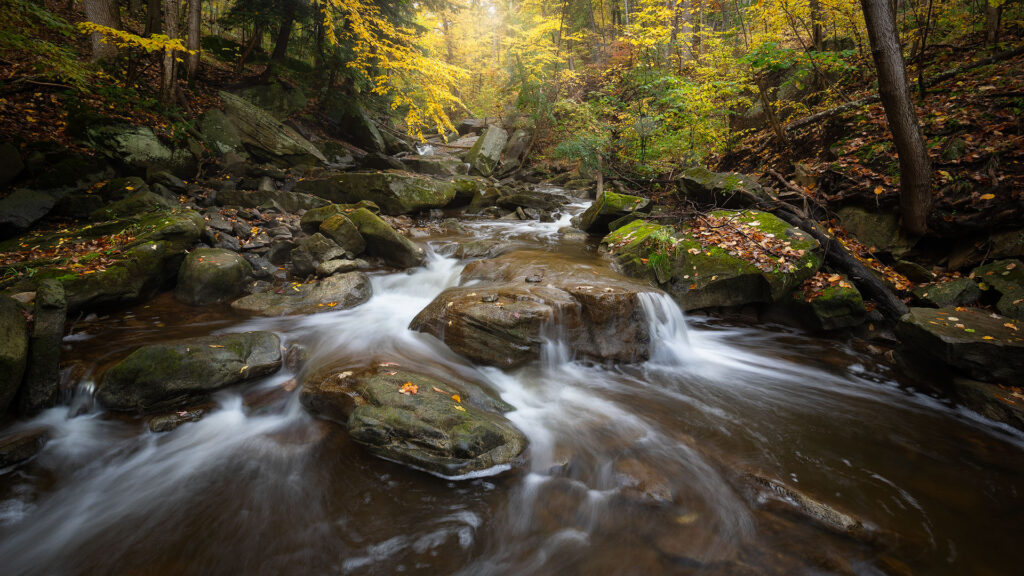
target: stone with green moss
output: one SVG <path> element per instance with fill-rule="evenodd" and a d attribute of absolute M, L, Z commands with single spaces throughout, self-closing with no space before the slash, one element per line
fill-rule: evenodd
<path fill-rule="evenodd" d="M 332 240 L 345 251 L 353 256 L 361 254 L 365 249 L 366 243 L 356 227 L 346 215 L 342 214 L 336 214 L 322 223 L 319 229 L 321 234 Z"/>
<path fill-rule="evenodd" d="M 354 204 L 338 204 L 330 203 L 326 205 L 308 210 L 302 217 L 300 221 L 300 227 L 306 234 L 315 234 L 319 229 L 321 224 L 336 214 L 348 214 L 360 208 L 365 208 L 375 214 L 380 214 L 380 208 L 372 202 L 368 201 L 361 201 Z"/>
<path fill-rule="evenodd" d="M 499 125 L 490 125 L 477 140 L 466 155 L 466 161 L 470 166 L 471 171 L 482 176 L 491 176 L 500 161 L 502 153 L 508 140 L 508 132 Z"/>
<path fill-rule="evenodd" d="M 649 212 L 652 206 L 649 200 L 639 197 L 607 191 L 583 213 L 573 219 L 573 225 L 577 228 L 592 234 L 598 234 L 603 235 L 609 233 L 609 224 L 626 216 L 635 213 L 642 213 Z"/>
<path fill-rule="evenodd" d="M 976 304 L 982 292 L 975 281 L 969 278 L 960 278 L 945 282 L 922 285 L 913 290 L 915 297 L 923 304 L 940 308 L 944 307 L 967 306 Z"/>
<path fill-rule="evenodd" d="M 18 392 L 26 367 L 28 356 L 28 336 L 26 319 L 22 309 L 16 301 L 4 295 L 0 295 L 0 416 L 4 413 Z"/>
<path fill-rule="evenodd" d="M 172 207 L 171 203 L 161 196 L 146 189 L 134 193 L 122 199 L 102 207 L 90 214 L 91 219 L 100 221 L 136 215 L 159 210 L 165 210 Z"/>
<path fill-rule="evenodd" d="M 696 167 L 685 170 L 678 182 L 678 186 L 680 193 L 690 200 L 700 205 L 711 206 L 723 208 L 744 208 L 753 206 L 759 202 L 772 199 L 754 179 L 744 174 L 734 173 L 716 173 L 701 167 Z"/>
<path fill-rule="evenodd" d="M 296 191 L 311 194 L 336 203 L 356 203 L 363 200 L 367 200 L 376 204 L 387 214 L 394 215 L 414 213 L 422 210 L 447 206 L 455 197 L 456 189 L 454 182 L 435 179 L 416 174 L 394 171 L 386 172 L 352 172 L 335 174 L 322 178 L 313 178 L 300 181 L 295 187 Z"/>
<path fill-rule="evenodd" d="M 792 268 L 781 263 L 766 270 L 744 257 L 742 250 L 730 251 L 718 246 L 703 246 L 686 226 L 676 229 L 639 220 L 625 225 L 605 237 L 602 242 L 604 249 L 613 255 L 619 268 L 627 275 L 646 278 L 669 292 L 687 310 L 778 301 L 816 272 L 822 263 L 817 241 L 770 214 L 756 211 L 731 212 L 718 210 L 713 216 L 730 218 L 737 222 L 778 238 L 785 238 L 793 252 L 801 255 L 787 262 Z"/>
<path fill-rule="evenodd" d="M 230 250 L 215 248 L 196 248 L 186 257 L 180 267 L 174 296 L 180 301 L 192 305 L 204 305 L 227 302 L 243 293 L 248 282 L 252 276 L 252 268 L 248 261 L 240 255 Z"/>
<path fill-rule="evenodd" d="M 971 275 L 983 290 L 995 292 L 998 296 L 996 307 L 1000 314 L 1020 320 L 1024 320 L 1024 263 L 1016 259 L 1009 259 L 994 262 L 974 269 Z"/>
<path fill-rule="evenodd" d="M 335 374 L 318 381 L 305 383 L 301 399 L 304 405 L 316 415 L 346 424 L 351 438 L 375 455 L 439 475 L 453 477 L 484 470 L 499 471 L 522 463 L 527 440 L 500 412 L 508 406 L 487 395 L 477 386 L 447 378 L 441 379 L 400 369 L 389 369 L 375 369 L 357 375 Z"/>
<path fill-rule="evenodd" d="M 196 338 L 143 346 L 105 372 L 95 397 L 107 409 L 117 411 L 147 412 L 166 407 L 193 403 L 215 391 L 233 384 L 274 373 L 281 367 L 282 359 L 280 340 L 275 334 L 268 332 L 248 332 Z"/>
<path fill-rule="evenodd" d="M 861 294 L 844 276 L 839 284 L 830 286 L 819 292 L 808 293 L 803 290 L 796 290 L 791 294 L 788 306 L 796 315 L 800 324 L 815 330 L 833 330 L 858 326 L 864 322 L 867 312 Z"/>
<path fill-rule="evenodd" d="M 420 265 L 427 258 L 424 249 L 396 231 L 382 219 L 365 208 L 360 208 L 347 215 L 366 242 L 366 252 L 370 254 L 381 258 L 390 265 L 399 268 L 408 268 Z"/>

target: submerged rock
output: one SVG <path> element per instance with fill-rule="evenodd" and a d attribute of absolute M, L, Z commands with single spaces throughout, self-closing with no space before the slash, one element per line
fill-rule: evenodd
<path fill-rule="evenodd" d="M 640 221 L 632 222 L 606 236 L 602 242 L 604 248 L 615 257 L 617 264 L 626 275 L 649 279 L 667 290 L 685 310 L 777 302 L 817 272 L 822 262 L 818 242 L 770 214 L 756 211 L 731 212 L 718 210 L 707 217 L 715 226 L 689 224 L 679 229 Z M 731 239 L 717 238 L 718 231 L 730 231 Z"/>
<path fill-rule="evenodd" d="M 431 334 L 445 342 L 452 350 L 474 361 L 506 368 L 537 358 L 546 339 L 563 339 L 575 353 L 594 359 L 627 362 L 646 360 L 650 353 L 650 334 L 640 295 L 656 291 L 644 283 L 635 282 L 603 267 L 588 265 L 546 252 L 521 251 L 471 263 L 463 270 L 460 283 L 473 285 L 447 289 L 414 318 L 409 328 Z"/>
<path fill-rule="evenodd" d="M 959 371 L 974 379 L 1018 385 L 1024 369 L 1024 323 L 977 309 L 957 308 L 911 308 L 908 314 L 902 317 L 897 327 L 897 333 L 906 351 L 933 362 L 938 361 Z"/>
<path fill-rule="evenodd" d="M 399 369 L 381 368 L 354 375 L 346 373 L 332 375 L 317 382 L 306 382 L 300 400 L 314 415 L 345 424 L 352 439 L 380 457 L 444 476 L 458 476 L 502 466 L 519 465 L 528 440 L 498 410 L 499 403 L 463 383 L 440 379 Z"/>
<path fill-rule="evenodd" d="M 237 311 L 266 316 L 277 316 L 299 314 L 309 314 L 326 311 L 352 308 L 369 300 L 372 290 L 368 277 L 360 272 L 350 272 L 333 276 L 307 284 L 291 283 L 285 285 L 276 291 L 263 292 L 246 296 L 232 303 L 231 307 Z"/>
<path fill-rule="evenodd" d="M 141 347 L 105 372 L 95 398 L 109 410 L 145 412 L 164 407 L 189 403 L 227 386 L 277 372 L 282 362 L 280 340 L 275 334 L 268 332 L 248 332 L 203 337 Z"/>
<path fill-rule="evenodd" d="M 334 174 L 324 178 L 303 180 L 297 183 L 295 190 L 317 196 L 336 203 L 354 203 L 362 201 L 371 201 L 387 214 L 396 215 L 412 213 L 431 208 L 441 208 L 448 205 L 455 197 L 456 191 L 455 184 L 449 181 L 439 180 L 416 174 L 394 171 L 386 172 L 351 172 Z"/>
<path fill-rule="evenodd" d="M 253 273 L 252 267 L 246 259 L 232 251 L 216 248 L 199 248 L 192 251 L 184 260 L 179 271 L 175 295 L 179 301 L 192 305 L 204 305 L 229 301 L 243 293 Z"/>

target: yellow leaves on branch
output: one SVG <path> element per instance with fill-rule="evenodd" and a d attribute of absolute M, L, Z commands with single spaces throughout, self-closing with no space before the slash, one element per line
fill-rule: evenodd
<path fill-rule="evenodd" d="M 392 109 L 404 108 L 406 125 L 409 132 L 422 140 L 424 130 L 432 129 L 441 134 L 455 129 L 448 113 L 464 106 L 455 93 L 458 83 L 468 78 L 468 73 L 463 69 L 428 56 L 419 48 L 423 37 L 412 29 L 393 25 L 380 11 L 377 6 L 365 0 L 328 0 L 323 5 L 323 18 L 327 38 L 334 44 L 344 40 L 351 44 L 355 57 L 348 65 L 359 72 L 373 84 L 373 93 L 392 96 Z"/>
<path fill-rule="evenodd" d="M 103 40 L 120 48 L 139 48 L 150 53 L 158 51 L 178 51 L 191 54 L 196 52 L 187 49 L 180 38 L 172 39 L 166 35 L 158 34 L 153 34 L 148 38 L 92 22 L 87 21 L 77 24 L 78 30 L 85 34 L 97 33 L 103 36 Z"/>

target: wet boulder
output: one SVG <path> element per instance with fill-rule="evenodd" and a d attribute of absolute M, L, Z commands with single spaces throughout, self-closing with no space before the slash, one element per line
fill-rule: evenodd
<path fill-rule="evenodd" d="M 637 221 L 629 223 L 605 237 L 602 242 L 603 249 L 615 257 L 616 264 L 627 275 L 647 279 L 664 288 L 686 310 L 777 302 L 816 273 L 822 262 L 818 243 L 798 229 L 790 226 L 771 214 L 750 210 L 741 212 L 715 211 L 701 220 L 678 228 Z"/>
<path fill-rule="evenodd" d="M 684 171 L 678 182 L 679 192 L 685 197 L 700 205 L 711 206 L 722 208 L 747 208 L 772 198 L 752 177 L 737 173 L 718 173 L 712 172 L 702 167 L 696 167 Z"/>
<path fill-rule="evenodd" d="M 891 210 L 885 211 L 873 211 L 858 207 L 849 206 L 839 209 L 838 214 L 840 224 L 856 237 L 858 241 L 876 251 L 901 256 L 910 250 L 915 243 L 912 239 L 905 236 L 900 227 L 898 215 Z"/>
<path fill-rule="evenodd" d="M 987 291 L 995 292 L 998 297 L 996 308 L 1000 314 L 1019 320 L 1024 320 L 1024 264 L 1019 260 L 1011 259 L 998 261 L 976 268 L 972 273 L 973 278 L 980 283 L 979 286 Z"/>
<path fill-rule="evenodd" d="M 18 303 L 5 295 L 0 295 L 0 416 L 4 413 L 15 397 L 21 385 L 28 358 L 28 336 L 26 319 Z"/>
<path fill-rule="evenodd" d="M 265 316 L 276 316 L 313 313 L 351 308 L 370 300 L 372 290 L 368 277 L 360 272 L 349 272 L 332 276 L 310 283 L 289 283 L 276 290 L 249 295 L 232 302 L 231 307 L 236 311 Z"/>
<path fill-rule="evenodd" d="M 32 429 L 4 436 L 0 440 L 0 470 L 12 465 L 20 463 L 30 459 L 42 450 L 49 439 L 49 433 L 44 429 Z"/>
<path fill-rule="evenodd" d="M 29 345 L 29 361 L 20 395 L 19 403 L 21 412 L 31 414 L 56 405 L 59 399 L 60 383 L 60 366 L 61 348 L 67 312 L 67 302 L 63 286 L 56 279 L 47 279 L 39 283 L 37 287 L 33 312 L 33 325 Z"/>
<path fill-rule="evenodd" d="M 902 317 L 897 327 L 897 334 L 903 344 L 903 353 L 946 365 L 974 379 L 989 382 L 1003 382 L 1013 385 L 1020 385 L 1020 376 L 1024 371 L 1024 323 L 977 309 L 965 308 L 911 308 L 908 314 Z"/>
<path fill-rule="evenodd" d="M 604 235 L 610 231 L 609 226 L 612 222 L 633 214 L 650 212 L 652 206 L 649 200 L 640 197 L 606 191 L 601 198 L 597 200 L 583 213 L 573 219 L 573 225 L 577 228 L 592 234 Z"/>
<path fill-rule="evenodd" d="M 521 463 L 527 440 L 498 410 L 501 404 L 472 386 L 449 379 L 441 379 L 399 369 L 380 368 L 354 375 L 348 373 L 334 374 L 320 381 L 306 382 L 300 400 L 314 415 L 345 424 L 352 439 L 377 456 L 446 477 L 453 477 L 486 470 L 500 471 Z"/>
<path fill-rule="evenodd" d="M 509 136 L 505 129 L 497 125 L 489 125 L 481 136 L 474 144 L 467 154 L 466 161 L 470 166 L 472 173 L 490 177 L 501 160 L 501 155 L 505 148 Z"/>
<path fill-rule="evenodd" d="M 784 316 L 786 320 L 793 320 L 799 325 L 815 330 L 833 330 L 858 326 L 865 321 L 867 314 L 862 295 L 845 276 L 837 275 L 818 274 L 807 281 L 786 298 L 781 299 L 777 308 Z"/>
<path fill-rule="evenodd" d="M 468 165 L 459 159 L 454 157 L 442 155 L 421 156 L 415 155 L 402 158 L 400 161 L 405 170 L 412 172 L 436 176 L 449 177 L 468 173 Z"/>
<path fill-rule="evenodd" d="M 414 213 L 422 210 L 447 206 L 454 199 L 456 191 L 454 183 L 416 174 L 394 171 L 376 172 L 352 172 L 335 174 L 322 178 L 314 178 L 304 179 L 296 184 L 296 191 L 311 194 L 336 203 L 356 203 L 364 200 L 372 202 L 381 208 L 384 213 L 394 215 Z"/>
<path fill-rule="evenodd" d="M 199 248 L 192 251 L 184 260 L 179 270 L 175 296 L 181 302 L 192 305 L 203 305 L 227 302 L 243 293 L 246 285 L 253 275 L 252 267 L 247 260 L 237 253 L 228 250 L 216 248 Z"/>
<path fill-rule="evenodd" d="M 291 275 L 297 277 L 305 277 L 314 273 L 320 264 L 331 260 L 353 256 L 331 239 L 318 232 L 300 241 L 297 247 L 292 250 L 290 254 L 292 262 Z"/>
<path fill-rule="evenodd" d="M 426 254 L 424 250 L 409 239 L 399 233 L 382 219 L 365 208 L 360 208 L 346 215 L 354 225 L 366 242 L 366 253 L 382 258 L 388 265 L 398 268 L 408 268 L 418 266 L 425 260 Z"/>
<path fill-rule="evenodd" d="M 219 92 L 224 106 L 225 113 L 237 131 L 242 142 L 250 152 L 269 161 L 281 161 L 292 164 L 311 164 L 318 165 L 327 164 L 327 160 L 317 148 L 294 130 L 282 124 L 269 113 L 238 96 L 225 92 Z"/>
<path fill-rule="evenodd" d="M 585 264 L 547 252 L 520 251 L 470 263 L 463 271 L 460 282 L 463 286 L 446 290 L 413 319 L 411 329 L 431 334 L 444 342 L 454 351 L 476 362 L 507 368 L 538 358 L 546 340 L 563 340 L 574 353 L 588 358 L 618 362 L 646 361 L 650 354 L 650 333 L 642 295 L 658 291 L 641 282 L 630 280 L 604 267 Z"/>
<path fill-rule="evenodd" d="M 268 332 L 248 332 L 212 336 L 144 346 L 138 349 L 105 372 L 95 397 L 107 410 L 145 412 L 165 407 L 192 403 L 219 389 L 248 380 L 272 374 L 280 368 L 282 361 L 280 340 L 275 334 Z"/>
<path fill-rule="evenodd" d="M 501 194 L 495 204 L 505 209 L 528 208 L 545 211 L 558 210 L 570 202 L 569 198 L 561 194 L 542 190 L 532 190 L 520 189 Z"/>

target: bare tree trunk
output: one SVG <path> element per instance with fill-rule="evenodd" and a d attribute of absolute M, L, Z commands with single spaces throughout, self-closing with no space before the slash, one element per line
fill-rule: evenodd
<path fill-rule="evenodd" d="M 814 50 L 820 52 L 824 50 L 824 33 L 822 23 L 822 13 L 821 0 L 810 0 L 809 4 L 811 24 L 811 40 Z"/>
<path fill-rule="evenodd" d="M 893 136 L 900 165 L 900 203 L 903 229 L 912 235 L 923 235 L 927 230 L 927 217 L 931 202 L 931 167 L 921 132 L 915 107 L 910 95 L 909 85 L 893 14 L 888 0 L 861 0 L 874 60 L 878 74 L 879 92 Z"/>
<path fill-rule="evenodd" d="M 188 54 L 187 61 L 187 76 L 190 83 L 194 82 L 198 74 L 200 63 L 201 35 L 202 0 L 189 0 L 189 4 L 187 28 L 187 48 L 194 53 Z"/>
<path fill-rule="evenodd" d="M 154 34 L 158 34 L 162 32 L 162 0 L 147 0 L 147 10 L 145 34 L 147 36 Z"/>
<path fill-rule="evenodd" d="M 999 40 L 999 35 L 1003 5 L 994 6 L 992 0 L 986 0 L 985 6 L 986 12 L 986 43 L 993 45 L 997 44 Z"/>
<path fill-rule="evenodd" d="M 270 59 L 273 61 L 283 61 L 286 56 L 292 30 L 297 10 L 297 0 L 286 0 L 281 20 L 278 36 Z"/>
<path fill-rule="evenodd" d="M 142 0 L 129 0 L 128 7 L 129 14 L 135 16 L 142 12 Z"/>
<path fill-rule="evenodd" d="M 762 79 L 758 77 L 755 81 L 758 88 L 759 96 L 770 126 L 782 146 L 788 146 L 788 140 L 785 131 L 781 125 L 769 99 Z"/>
<path fill-rule="evenodd" d="M 164 52 L 161 89 L 161 99 L 164 103 L 169 105 L 174 103 L 177 84 L 177 57 L 175 51 L 169 49 Z M 180 0 L 164 0 L 164 26 L 166 35 L 171 39 L 180 38 L 179 21 Z"/>
<path fill-rule="evenodd" d="M 84 5 L 86 20 L 107 27 L 117 29 L 121 28 L 117 0 L 85 0 Z M 93 61 L 112 59 L 117 57 L 118 52 L 117 48 L 113 42 L 105 40 L 103 34 L 93 33 L 91 37 L 92 49 L 92 57 Z"/>

